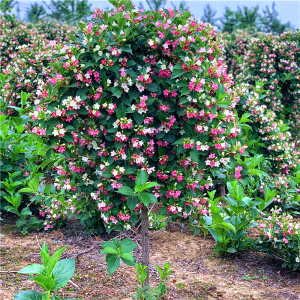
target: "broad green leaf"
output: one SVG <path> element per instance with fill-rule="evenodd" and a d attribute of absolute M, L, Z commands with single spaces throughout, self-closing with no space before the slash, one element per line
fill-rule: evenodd
<path fill-rule="evenodd" d="M 120 258 L 115 255 L 112 255 L 107 262 L 107 266 L 109 274 L 110 274 L 110 276 L 116 271 L 119 266 L 120 262 Z"/>
<path fill-rule="evenodd" d="M 247 206 L 251 206 L 253 202 L 252 202 L 251 198 L 247 197 L 245 197 L 242 199 L 242 203 L 243 201 Z"/>
<path fill-rule="evenodd" d="M 42 294 L 36 291 L 27 290 L 25 291 L 20 292 L 15 295 L 14 294 L 14 299 L 17 300 L 42 300 Z"/>
<path fill-rule="evenodd" d="M 132 254 L 130 253 L 123 253 L 122 255 L 121 253 L 121 258 L 123 262 L 127 265 L 131 266 L 135 266 L 135 260 Z"/>
<path fill-rule="evenodd" d="M 115 249 L 110 247 L 104 247 L 104 250 L 103 248 L 100 254 L 117 254 L 118 252 L 119 251 Z"/>
<path fill-rule="evenodd" d="M 45 268 L 49 260 L 49 252 L 46 242 L 44 242 L 43 246 L 42 246 L 40 254 L 42 259 L 42 261 L 44 265 Z"/>
<path fill-rule="evenodd" d="M 38 191 L 39 183 L 39 176 L 35 176 L 29 183 L 29 187 L 30 186 L 36 191 Z"/>
<path fill-rule="evenodd" d="M 66 285 L 72 277 L 74 273 L 75 269 L 75 259 L 73 258 L 71 259 L 65 259 L 58 261 L 53 271 L 53 275 L 55 276 L 55 286 L 54 290 L 56 290 Z"/>
<path fill-rule="evenodd" d="M 18 272 L 18 274 L 38 274 L 42 275 L 45 274 L 45 267 L 43 265 L 37 264 L 31 264 L 33 265 L 29 265 L 25 267 Z"/>
<path fill-rule="evenodd" d="M 135 193 L 131 188 L 125 186 L 121 186 L 117 191 L 119 193 L 125 195 L 133 196 Z"/>
<path fill-rule="evenodd" d="M 126 202 L 129 209 L 132 211 L 136 208 L 137 205 L 137 201 L 138 202 L 136 197 L 134 196 L 128 196 L 127 198 L 127 202 Z"/>
<path fill-rule="evenodd" d="M 138 197 L 141 202 L 148 208 L 148 207 L 151 202 L 150 198 L 148 193 L 145 193 L 143 192 L 139 194 Z"/>
<path fill-rule="evenodd" d="M 147 170 L 141 170 L 138 174 L 136 178 L 136 185 L 143 187 L 145 186 L 148 180 L 148 176 L 149 177 L 146 171 Z"/>
<path fill-rule="evenodd" d="M 46 266 L 46 274 L 49 276 L 51 276 L 55 266 L 60 258 L 60 257 L 65 250 L 68 246 L 66 246 L 57 250 L 52 256 L 49 260 Z"/>
<path fill-rule="evenodd" d="M 219 241 L 219 237 L 217 233 L 213 228 L 209 227 L 208 230 L 214 239 L 216 243 Z"/>
<path fill-rule="evenodd" d="M 115 243 L 108 241 L 104 242 L 100 245 L 104 248 L 107 247 L 110 247 L 116 250 L 118 250 L 118 249 Z"/>
<path fill-rule="evenodd" d="M 148 184 L 144 185 L 143 190 L 145 190 L 156 186 L 160 186 L 161 185 L 155 182 L 149 182 L 151 183 L 146 183 Z"/>
<path fill-rule="evenodd" d="M 129 253 L 133 251 L 137 246 L 137 244 L 133 242 L 133 241 L 128 238 L 123 239 L 120 243 L 121 247 L 122 245 L 121 252 L 122 253 Z"/>
<path fill-rule="evenodd" d="M 227 252 L 230 253 L 235 253 L 236 251 L 236 249 L 231 247 L 227 249 Z"/>
<path fill-rule="evenodd" d="M 38 275 L 32 278 L 38 285 L 39 285 L 44 289 L 47 291 L 49 291 L 53 290 L 55 286 L 55 282 L 54 278 L 53 278 L 49 276 L 42 275 Z"/>

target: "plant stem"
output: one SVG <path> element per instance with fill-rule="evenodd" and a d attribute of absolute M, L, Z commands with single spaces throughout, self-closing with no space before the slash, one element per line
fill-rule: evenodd
<path fill-rule="evenodd" d="M 50 291 L 47 291 L 47 300 L 50 300 Z"/>
<path fill-rule="evenodd" d="M 141 226 L 142 246 L 142 265 L 147 266 L 147 277 L 143 284 L 143 287 L 149 285 L 149 245 L 148 226 L 148 209 L 143 203 L 142 205 L 142 211 Z"/>

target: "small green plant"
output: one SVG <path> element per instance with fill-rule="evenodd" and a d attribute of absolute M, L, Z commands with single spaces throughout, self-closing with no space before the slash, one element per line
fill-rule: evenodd
<path fill-rule="evenodd" d="M 147 267 L 140 264 L 136 264 L 137 270 L 137 284 L 140 286 L 138 290 L 135 294 L 134 299 L 143 300 L 155 300 L 160 298 L 166 291 L 166 286 L 163 282 L 168 276 L 174 272 L 174 271 L 170 270 L 170 262 L 169 262 L 164 265 L 163 271 L 159 266 L 155 266 L 157 269 L 159 273 L 160 277 L 160 282 L 157 288 L 151 288 L 147 285 L 143 287 L 143 285 L 147 277 Z"/>
<path fill-rule="evenodd" d="M 158 231 L 159 230 L 166 230 L 167 223 L 169 219 L 168 217 L 157 214 L 150 212 L 148 214 L 149 225 L 149 229 L 152 230 Z"/>
<path fill-rule="evenodd" d="M 75 258 L 59 260 L 62 254 L 68 246 L 63 247 L 59 249 L 50 257 L 48 248 L 45 241 L 40 253 L 42 259 L 43 265 L 39 264 L 34 264 L 27 266 L 18 272 L 18 274 L 29 274 L 29 280 L 32 279 L 42 288 L 46 291 L 43 294 L 39 292 L 31 290 L 28 290 L 17 293 L 14 297 L 15 300 L 60 300 L 55 294 L 51 299 L 50 297 L 50 293 L 66 285 L 72 277 L 74 273 L 75 269 Z M 73 300 L 71 299 L 61 299 L 64 300 Z M 31 276 L 37 273 L 37 276 Z"/>
<path fill-rule="evenodd" d="M 227 183 L 228 194 L 224 198 L 222 197 L 215 198 L 216 191 L 208 192 L 208 196 L 207 200 L 210 205 L 211 216 L 202 216 L 197 222 L 195 226 L 202 229 L 205 234 L 210 233 L 215 240 L 217 246 L 213 249 L 220 255 L 227 255 L 242 250 L 244 250 L 251 245 L 247 241 L 246 235 L 250 229 L 258 224 L 257 221 L 261 218 L 259 213 L 269 206 L 273 202 L 273 198 L 276 196 L 276 192 L 266 188 L 264 196 L 264 199 L 252 196 L 251 188 L 247 191 L 239 181 L 232 181 Z"/>
<path fill-rule="evenodd" d="M 247 274 L 243 277 L 244 280 L 249 281 L 250 280 L 250 276 L 251 275 Z"/>
<path fill-rule="evenodd" d="M 104 248 L 103 249 L 100 254 L 106 254 L 106 258 L 108 273 L 109 271 L 110 276 L 116 271 L 120 264 L 121 259 L 126 265 L 132 266 L 135 266 L 135 260 L 133 256 L 130 252 L 132 252 L 137 246 L 138 245 L 130 240 L 131 239 L 126 238 L 121 241 L 121 242 L 116 238 L 114 238 L 112 242 L 110 241 L 106 241 L 100 245 Z"/>
<path fill-rule="evenodd" d="M 148 272 L 147 267 L 141 264 L 136 264 L 133 256 L 131 253 L 138 245 L 127 238 L 126 238 L 119 242 L 118 238 L 114 238 L 113 241 L 108 241 L 101 244 L 103 248 L 100 254 L 106 254 L 107 268 L 110 276 L 116 271 L 120 264 L 121 260 L 127 265 L 131 266 L 135 266 L 137 269 L 137 283 L 140 287 L 136 293 L 134 299 L 149 300 L 153 300 L 157 299 L 166 292 L 166 286 L 163 282 L 166 278 L 168 276 L 174 272 L 170 270 L 170 264 L 169 262 L 165 264 L 163 270 L 159 266 L 155 266 L 157 269 L 160 276 L 160 282 L 157 288 L 152 288 L 148 285 L 144 286 L 146 281 Z"/>

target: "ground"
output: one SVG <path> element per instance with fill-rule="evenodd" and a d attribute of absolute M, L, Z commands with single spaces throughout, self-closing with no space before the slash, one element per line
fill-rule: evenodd
<path fill-rule="evenodd" d="M 168 292 L 164 299 L 195 300 L 208 300 L 212 299 L 229 300 L 248 299 L 267 300 L 300 299 L 300 273 L 280 269 L 280 263 L 262 254 L 251 252 L 228 258 L 220 258 L 213 252 L 214 242 L 211 238 L 199 235 L 194 237 L 185 230 L 181 233 L 181 226 L 175 223 L 168 227 L 166 231 L 150 232 L 150 253 L 151 263 L 150 282 L 152 286 L 158 285 L 158 274 L 154 266 L 158 264 L 161 268 L 167 261 L 171 262 L 171 269 L 175 271 L 166 282 Z M 91 300 L 132 299 L 136 290 L 135 279 L 135 268 L 121 265 L 110 279 L 108 275 L 104 255 L 99 255 L 101 250 L 100 243 L 113 237 L 109 236 L 87 236 L 80 225 L 74 221 L 65 228 L 55 230 L 49 233 L 31 233 L 24 235 L 18 233 L 14 225 L 1 222 L 0 251 L 0 299 L 5 300 L 13 299 L 13 295 L 21 290 L 38 288 L 33 281 L 27 281 L 28 275 L 17 275 L 16 272 L 28 264 L 41 263 L 39 253 L 41 244 L 46 241 L 51 254 L 60 247 L 67 245 L 69 246 L 61 258 L 67 258 L 76 257 L 76 269 L 73 278 L 65 288 L 58 290 L 59 297 L 65 298 L 86 299 Z M 133 230 L 121 234 L 120 238 L 129 237 L 139 244 L 139 234 Z M 134 253 L 139 263 L 141 255 L 141 250 L 140 245 Z"/>

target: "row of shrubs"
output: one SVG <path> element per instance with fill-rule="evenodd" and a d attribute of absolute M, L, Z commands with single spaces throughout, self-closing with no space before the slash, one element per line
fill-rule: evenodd
<path fill-rule="evenodd" d="M 133 9 L 130 1 L 115 2 L 117 8 L 109 12 L 96 10 L 90 22 L 80 24 L 76 30 L 66 25 L 41 23 L 37 25 L 1 20 L 1 51 L 5 59 L 1 61 L 2 76 L 1 99 L 1 154 L 2 162 L 1 175 L 2 208 L 18 215 L 17 224 L 25 233 L 30 227 L 48 230 L 64 223 L 67 217 L 76 217 L 85 225 L 88 231 L 97 233 L 128 229 L 139 221 L 141 205 L 162 204 L 160 215 L 169 215 L 172 220 L 188 221 L 193 230 L 211 234 L 216 242 L 216 251 L 222 254 L 232 253 L 248 248 L 247 235 L 252 227 L 259 225 L 262 231 L 261 239 L 256 243 L 258 249 L 281 257 L 290 268 L 299 269 L 299 224 L 292 222 L 291 215 L 298 215 L 300 185 L 298 103 L 299 59 L 297 52 L 299 44 L 298 33 L 286 33 L 279 37 L 238 32 L 234 35 L 218 35 L 212 25 L 195 21 L 189 12 L 181 13 L 170 10 L 160 10 L 156 12 L 141 12 Z M 139 198 L 134 197 L 136 177 L 143 169 L 148 175 L 146 189 L 150 192 L 141 192 Z"/>

